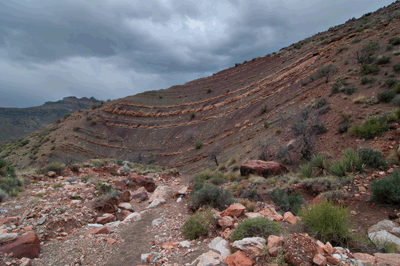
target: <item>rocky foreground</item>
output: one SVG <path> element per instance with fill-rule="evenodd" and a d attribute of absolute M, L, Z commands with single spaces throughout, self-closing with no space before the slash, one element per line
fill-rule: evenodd
<path fill-rule="evenodd" d="M 45 175 L 30 175 L 31 182 L 17 198 L 11 198 L 0 205 L 0 248 L 2 265 L 196 265 L 200 266 L 211 265 L 283 265 L 287 263 L 294 265 L 400 265 L 400 254 L 374 254 L 354 253 L 344 247 L 333 247 L 329 242 L 323 243 L 304 233 L 295 233 L 300 228 L 298 218 L 289 212 L 282 213 L 276 206 L 258 202 L 253 212 L 248 212 L 243 204 L 235 203 L 222 212 L 214 210 L 213 215 L 217 223 L 213 232 L 209 237 L 192 240 L 185 239 L 182 235 L 181 228 L 190 215 L 188 206 L 188 197 L 191 187 L 183 183 L 183 179 L 177 171 L 164 172 L 136 171 L 126 162 L 122 167 L 112 164 L 101 167 L 82 167 L 76 173 L 66 169 L 59 174 L 50 171 Z M 278 223 L 282 228 L 286 228 L 282 236 L 272 235 L 266 239 L 259 237 L 246 238 L 236 241 L 231 241 L 231 233 L 242 220 L 257 217 L 265 217 Z M 369 237 L 377 243 L 388 241 L 400 247 L 400 233 L 399 219 L 381 221 L 368 230 Z M 361 194 L 368 193 L 368 185 L 355 178 L 357 188 Z M 385 171 L 371 175 L 386 175 Z"/>

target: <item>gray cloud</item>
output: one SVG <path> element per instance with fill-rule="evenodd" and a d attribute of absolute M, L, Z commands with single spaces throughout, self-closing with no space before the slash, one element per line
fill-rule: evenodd
<path fill-rule="evenodd" d="M 341 23 L 352 17 L 358 17 L 367 12 L 374 11 L 384 5 L 388 5 L 392 1 L 355 0 L 347 1 L 341 0 L 275 1 L 238 1 L 234 0 L 210 1 L 196 1 L 180 0 L 167 2 L 155 0 L 140 1 L 116 0 L 81 1 L 73 0 L 61 0 L 56 2 L 48 0 L 16 0 L 0 2 L 0 93 L 5 96 L 0 99 L 0 106 L 15 106 L 22 107 L 36 104 L 49 100 L 55 100 L 68 95 L 95 97 L 102 99 L 123 97 L 147 90 L 164 88 L 210 74 L 256 56 L 262 56 Z"/>

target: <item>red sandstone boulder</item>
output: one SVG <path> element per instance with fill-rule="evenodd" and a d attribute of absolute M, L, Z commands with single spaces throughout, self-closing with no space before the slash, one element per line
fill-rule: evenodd
<path fill-rule="evenodd" d="M 312 238 L 305 234 L 299 234 L 295 233 L 288 236 L 288 238 L 284 240 L 283 248 L 285 255 L 284 254 L 285 261 L 289 263 L 294 266 L 300 266 L 298 265 L 308 266 L 306 265 L 312 266 L 314 257 L 317 253 L 317 245 L 315 239 Z"/>
<path fill-rule="evenodd" d="M 250 258 L 245 255 L 244 254 L 244 253 L 239 250 L 233 254 L 226 257 L 224 262 L 229 266 L 252 266 L 254 263 Z"/>
<path fill-rule="evenodd" d="M 32 232 L 28 232 L 18 237 L 17 237 L 15 241 L 11 243 L 5 245 L 0 248 L 0 253 L 6 253 L 8 254 L 13 253 L 13 257 L 17 258 L 21 258 L 25 257 L 28 258 L 33 259 L 37 257 L 40 251 L 40 241 L 36 233 Z"/>
<path fill-rule="evenodd" d="M 246 176 L 250 174 L 253 174 L 265 177 L 266 178 L 270 176 L 275 176 L 288 171 L 287 168 L 283 165 L 279 163 L 271 161 L 268 162 L 259 160 L 251 160 L 241 165 L 240 169 L 240 173 L 242 176 Z"/>
<path fill-rule="evenodd" d="M 221 217 L 227 216 L 234 217 L 238 217 L 244 214 L 246 207 L 239 203 L 235 203 L 235 204 L 230 205 L 227 209 L 219 213 Z"/>
<path fill-rule="evenodd" d="M 137 175 L 132 175 L 134 176 L 130 176 L 128 179 L 132 184 L 135 188 L 143 187 L 145 188 L 147 192 L 154 192 L 155 188 L 156 188 L 154 180 L 151 179 L 146 177 Z"/>

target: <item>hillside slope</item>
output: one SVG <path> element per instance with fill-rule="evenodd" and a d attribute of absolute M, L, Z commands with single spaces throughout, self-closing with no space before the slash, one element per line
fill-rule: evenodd
<path fill-rule="evenodd" d="M 80 109 L 87 109 L 93 104 L 100 102 L 92 97 L 90 99 L 85 97 L 79 99 L 75 97 L 66 97 L 56 102 L 46 102 L 44 105 L 40 106 L 25 108 L 0 108 L 0 144 L 3 144 L 9 141 L 15 140 L 39 129 L 54 122 L 58 118 L 62 118 L 65 114 L 74 112 Z"/>
<path fill-rule="evenodd" d="M 400 38 L 400 3 L 396 2 L 373 13 L 366 14 L 358 19 L 351 19 L 344 24 L 337 26 L 285 48 L 276 53 L 253 59 L 210 76 L 167 89 L 147 92 L 108 102 L 95 109 L 74 113 L 60 123 L 47 126 L 44 130 L 27 136 L 30 141 L 29 145 L 18 147 L 17 142 L 2 146 L 2 156 L 15 162 L 16 166 L 25 167 L 31 164 L 43 165 L 52 160 L 81 160 L 91 158 L 117 158 L 163 165 L 170 168 L 179 167 L 192 173 L 214 165 L 209 155 L 216 154 L 221 163 L 234 156 L 239 162 L 254 158 L 273 159 L 297 163 L 311 152 L 322 152 L 337 158 L 346 147 L 356 148 L 361 145 L 382 150 L 385 156 L 398 143 L 399 137 L 394 130 L 360 142 L 355 135 L 338 133 L 338 126 L 345 122 L 349 127 L 362 124 L 365 119 L 390 112 L 396 108 L 393 102 L 377 101 L 378 93 L 390 91 L 389 79 L 398 80 L 399 75 L 394 66 L 400 64 L 400 45 L 396 42 L 389 43 L 392 38 Z M 392 58 L 385 63 L 382 57 Z M 387 142 L 393 143 L 393 147 L 388 147 Z M 367 56 L 362 61 L 361 55 Z M 370 82 L 365 83 L 365 76 Z"/>

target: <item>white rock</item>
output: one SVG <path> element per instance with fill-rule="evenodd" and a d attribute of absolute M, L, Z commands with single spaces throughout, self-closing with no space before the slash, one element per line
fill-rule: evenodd
<path fill-rule="evenodd" d="M 154 200 L 159 199 L 160 201 L 163 200 L 165 201 L 167 199 L 171 196 L 171 188 L 168 186 L 158 186 L 152 195 L 149 200 L 149 202 L 153 202 Z"/>
<path fill-rule="evenodd" d="M 5 243 L 13 240 L 19 235 L 16 233 L 6 233 L 4 234 L 0 234 L 0 243 Z"/>
<path fill-rule="evenodd" d="M 159 218 L 152 221 L 152 226 L 154 227 L 159 226 L 162 222 L 162 218 Z"/>
<path fill-rule="evenodd" d="M 201 255 L 192 262 L 191 265 L 196 265 L 197 261 L 198 262 L 197 266 L 205 266 L 218 265 L 220 264 L 222 260 L 221 256 L 217 253 L 213 251 L 210 251 Z"/>
<path fill-rule="evenodd" d="M 189 248 L 191 245 L 190 241 L 186 241 L 188 240 L 184 241 L 181 241 L 179 244 L 180 247 L 185 248 Z"/>
<path fill-rule="evenodd" d="M 176 202 L 178 203 L 182 201 L 182 198 L 180 198 L 182 197 L 178 198 Z"/>
<path fill-rule="evenodd" d="M 372 226 L 368 229 L 368 233 L 371 233 L 383 230 L 390 231 L 394 228 L 399 226 L 395 222 L 388 220 L 383 220 Z"/>
<path fill-rule="evenodd" d="M 214 250 L 220 253 L 223 260 L 225 260 L 225 258 L 231 254 L 230 250 L 228 248 L 228 242 L 224 239 L 222 237 L 218 237 L 214 239 L 213 239 L 209 245 L 208 246 L 209 248 Z"/>
<path fill-rule="evenodd" d="M 89 222 L 88 226 L 97 227 L 101 227 L 105 225 L 99 224 L 90 224 Z"/>
<path fill-rule="evenodd" d="M 122 209 L 123 210 L 134 211 L 132 206 L 131 204 L 126 202 L 121 202 L 123 203 L 119 203 L 118 208 Z"/>
<path fill-rule="evenodd" d="M 245 212 L 245 216 L 250 219 L 255 218 L 261 217 L 262 216 L 258 213 L 250 212 L 246 213 Z"/>
<path fill-rule="evenodd" d="M 245 238 L 241 240 L 235 241 L 232 246 L 233 247 L 237 249 L 239 249 L 249 254 L 253 254 L 257 256 L 262 254 L 266 249 L 266 241 L 264 238 L 258 237 L 253 237 L 249 238 Z"/>
<path fill-rule="evenodd" d="M 141 215 L 138 213 L 132 213 L 128 215 L 123 221 L 125 223 L 134 221 L 132 222 L 135 222 L 140 221 L 141 219 Z"/>
<path fill-rule="evenodd" d="M 161 204 L 165 203 L 166 201 L 165 199 L 161 199 L 158 198 L 154 199 L 148 207 L 146 207 L 147 209 L 152 208 L 154 208 Z"/>
<path fill-rule="evenodd" d="M 375 244 L 380 245 L 384 244 L 385 243 L 394 243 L 397 247 L 397 249 L 400 249 L 400 238 L 394 235 L 389 233 L 385 230 L 380 230 L 382 231 L 379 231 L 371 233 L 368 234 L 369 237 Z"/>
<path fill-rule="evenodd" d="M 332 257 L 334 257 L 336 260 L 341 261 L 342 259 L 341 255 L 337 254 L 333 254 Z"/>

